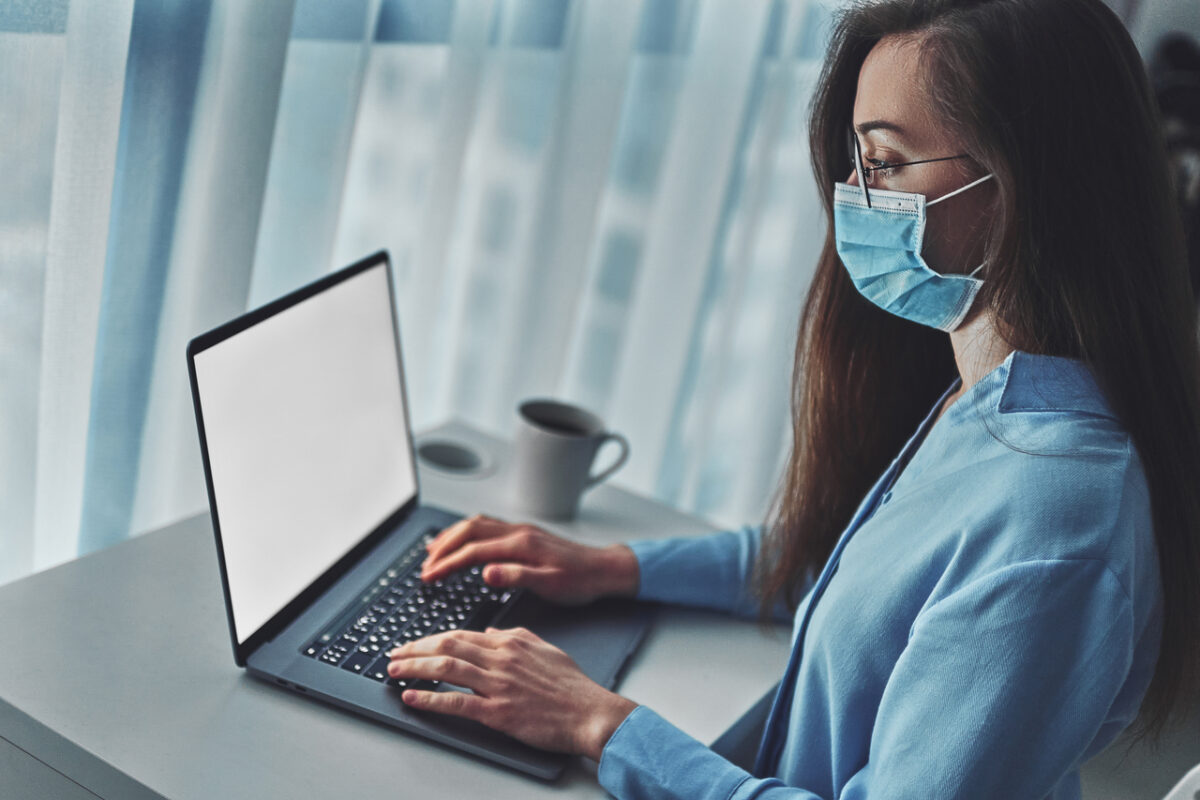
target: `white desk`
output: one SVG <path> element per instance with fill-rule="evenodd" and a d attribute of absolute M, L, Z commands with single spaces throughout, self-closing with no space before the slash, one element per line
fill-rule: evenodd
<path fill-rule="evenodd" d="M 0 675 L 0 798 L 105 798 L 109 800 L 324 797 L 337 793 L 370 798 L 482 797 L 527 799 L 607 796 L 595 783 L 594 763 L 578 758 L 561 781 L 548 785 L 253 679 L 234 666 L 208 512 L 0 588 L 0 613 L 9 646 Z M 711 742 L 780 678 L 787 658 L 788 631 L 703 612 L 664 608 L 617 690 L 648 705 L 702 741 Z M 568 524 L 545 523 L 514 513 L 507 497 L 507 443 L 454 421 L 419 436 L 417 443 L 443 437 L 473 443 L 495 460 L 491 473 L 474 479 L 451 477 L 420 465 L 422 500 L 465 513 L 481 512 L 512 520 L 525 520 L 590 544 L 710 532 L 705 522 L 614 487 L 602 485 L 585 496 L 579 518 Z"/>
<path fill-rule="evenodd" d="M 0 797 L 4 800 L 142 800 L 148 798 L 311 798 L 342 790 L 373 798 L 604 798 L 594 779 L 594 764 L 580 759 L 556 784 L 544 784 L 249 678 L 233 663 L 208 512 L 0 588 L 0 614 L 9 646 L 0 673 Z M 622 694 L 650 706 L 700 740 L 710 743 L 779 678 L 787 658 L 787 632 L 704 612 L 664 608 L 618 689 Z M 1200 759 L 1200 713 L 1153 751 L 1141 746 L 1124 759 L 1121 740 L 1082 769 L 1085 800 L 1157 800 Z M 634 538 L 700 534 L 711 529 L 702 521 L 609 485 L 587 494 L 579 518 L 570 524 L 540 523 L 543 527 L 595 545 Z M 511 520 L 528 519 L 511 511 L 506 484 L 507 444 L 461 423 L 447 423 L 417 438 L 419 442 L 447 438 L 474 444 L 494 458 L 492 473 L 475 479 L 453 478 L 421 466 L 422 498 L 465 513 L 480 511 Z"/>

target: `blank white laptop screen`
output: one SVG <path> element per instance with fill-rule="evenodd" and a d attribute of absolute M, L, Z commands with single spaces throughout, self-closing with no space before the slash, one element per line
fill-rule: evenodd
<path fill-rule="evenodd" d="M 237 640 L 239 645 L 417 492 L 397 344 L 394 332 L 386 263 L 380 263 L 195 354 L 194 365 Z"/>

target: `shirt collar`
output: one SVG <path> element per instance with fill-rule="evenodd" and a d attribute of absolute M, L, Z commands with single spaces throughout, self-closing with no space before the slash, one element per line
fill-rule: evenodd
<path fill-rule="evenodd" d="M 1003 388 L 996 410 L 1002 414 L 1021 412 L 1077 412 L 1116 419 L 1116 415 L 1108 403 L 1088 365 L 1076 359 L 1031 354 L 1014 350 L 1001 366 L 1006 368 Z"/>
<path fill-rule="evenodd" d="M 907 482 L 923 471 L 925 460 L 920 452 L 930 450 L 922 444 L 927 437 L 938 436 L 937 430 L 952 429 L 961 424 L 997 415 L 988 429 L 993 436 L 1006 426 L 996 424 L 999 416 L 1013 413 L 1054 411 L 1088 414 L 1117 420 L 1088 367 L 1079 360 L 1013 351 L 1003 362 L 973 385 L 937 420 L 938 412 L 947 398 L 961 386 L 961 378 L 957 377 L 934 405 L 898 457 L 903 462 L 898 480 Z"/>

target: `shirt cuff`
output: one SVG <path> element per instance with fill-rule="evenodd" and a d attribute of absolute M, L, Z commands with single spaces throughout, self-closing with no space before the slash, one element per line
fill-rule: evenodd
<path fill-rule="evenodd" d="M 684 800 L 727 800 L 749 775 L 645 706 L 638 706 L 625 719 L 612 735 L 602 752 L 597 774 L 599 783 L 616 798 L 658 798 Z"/>
<path fill-rule="evenodd" d="M 665 558 L 669 559 L 669 553 L 678 546 L 673 540 L 663 540 L 643 539 L 626 543 L 633 553 L 638 563 L 639 580 L 636 597 L 640 600 L 659 600 L 653 580 L 653 574 L 657 564 Z"/>

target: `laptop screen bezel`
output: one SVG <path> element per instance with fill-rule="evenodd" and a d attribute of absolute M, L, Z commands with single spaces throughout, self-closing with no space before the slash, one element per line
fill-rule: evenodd
<path fill-rule="evenodd" d="M 210 514 L 216 546 L 233 652 L 237 666 L 244 667 L 250 655 L 264 643 L 274 638 L 413 512 L 419 504 L 420 480 L 417 471 L 403 366 L 399 326 L 395 306 L 395 293 L 389 254 L 385 249 L 320 278 L 288 294 L 193 338 L 187 345 L 188 371 L 208 497 Z M 387 275 L 389 308 L 391 316 L 408 447 L 408 456 L 415 487 L 412 497 L 390 514 L 344 555 L 240 644 L 238 638 L 211 469 L 195 364 L 196 355 L 340 283 L 382 264 Z"/>

